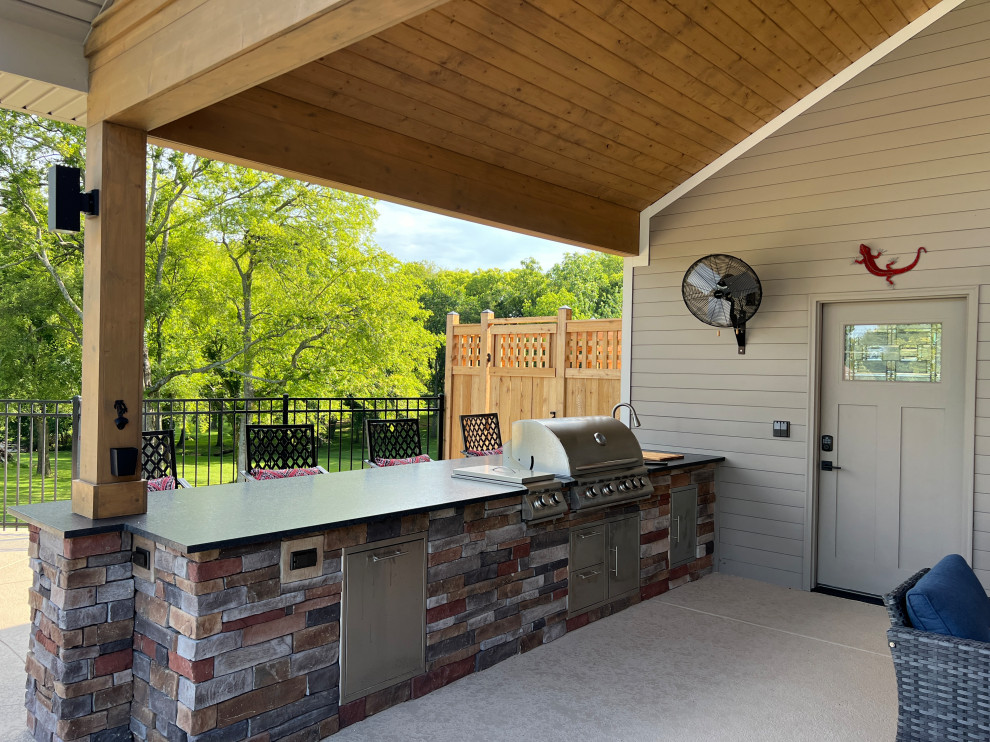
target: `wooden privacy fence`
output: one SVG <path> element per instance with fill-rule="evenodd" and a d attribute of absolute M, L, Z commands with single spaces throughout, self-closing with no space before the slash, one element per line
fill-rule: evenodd
<path fill-rule="evenodd" d="M 620 401 L 621 345 L 621 319 L 572 320 L 570 308 L 560 308 L 556 317 L 532 317 L 496 319 L 491 311 L 482 312 L 480 324 L 459 325 L 459 314 L 451 312 L 447 317 L 446 359 L 445 458 L 461 457 L 462 439 L 459 422 L 459 415 L 498 412 L 503 441 L 511 437 L 511 424 L 518 419 L 610 414 L 613 406 Z"/>

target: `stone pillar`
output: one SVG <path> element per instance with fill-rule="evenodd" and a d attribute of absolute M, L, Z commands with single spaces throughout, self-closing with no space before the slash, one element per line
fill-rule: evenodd
<path fill-rule="evenodd" d="M 88 742 L 129 742 L 132 692 L 132 640 L 134 625 L 134 583 L 131 575 L 130 534 L 109 533 L 64 540 L 48 532 L 31 527 L 29 554 L 35 580 L 29 594 L 33 626 L 26 663 L 28 677 L 26 699 L 28 728 L 38 742 L 84 740 Z"/>
<path fill-rule="evenodd" d="M 117 477 L 111 475 L 110 448 L 140 448 L 143 372 L 146 133 L 106 122 L 96 122 L 87 129 L 86 189 L 100 189 L 99 215 L 86 217 L 83 312 L 82 384 L 79 478 L 72 481 L 73 512 L 95 519 L 146 512 L 146 493 L 139 464 L 135 474 Z M 119 430 L 114 422 L 118 415 L 113 405 L 119 399 L 127 405 L 127 426 Z"/>

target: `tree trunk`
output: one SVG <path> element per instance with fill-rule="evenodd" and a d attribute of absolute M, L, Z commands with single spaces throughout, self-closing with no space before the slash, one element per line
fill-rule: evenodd
<path fill-rule="evenodd" d="M 36 423 L 35 431 L 37 450 L 37 461 L 35 474 L 45 477 L 51 477 L 52 475 L 50 458 L 48 454 L 48 432 L 47 419 L 43 417 Z"/>

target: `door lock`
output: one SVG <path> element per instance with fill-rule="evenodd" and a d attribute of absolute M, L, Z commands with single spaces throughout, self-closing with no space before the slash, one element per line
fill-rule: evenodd
<path fill-rule="evenodd" d="M 820 469 L 823 471 L 829 471 L 840 470 L 843 468 L 839 466 L 834 466 L 832 461 L 828 460 L 820 460 Z"/>
<path fill-rule="evenodd" d="M 832 435 L 821 435 L 821 450 L 825 452 L 831 452 L 833 449 L 833 444 L 834 440 Z"/>

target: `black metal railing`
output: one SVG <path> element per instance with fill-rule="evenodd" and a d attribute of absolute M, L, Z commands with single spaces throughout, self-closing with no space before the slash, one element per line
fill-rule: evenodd
<path fill-rule="evenodd" d="M 233 398 L 144 399 L 141 421 L 143 430 L 174 430 L 178 475 L 196 487 L 236 481 L 245 464 L 244 426 L 250 424 L 313 424 L 317 438 L 318 463 L 332 472 L 363 468 L 366 449 L 364 420 L 410 418 L 418 419 L 425 452 L 435 459 L 443 458 L 443 396 L 398 398 L 362 397 L 308 398 L 284 396 L 251 399 Z M 19 525 L 7 512 L 7 506 L 71 498 L 71 479 L 77 475 L 79 397 L 67 401 L 0 400 L 0 471 L 3 477 L 3 507 L 0 530 Z"/>

